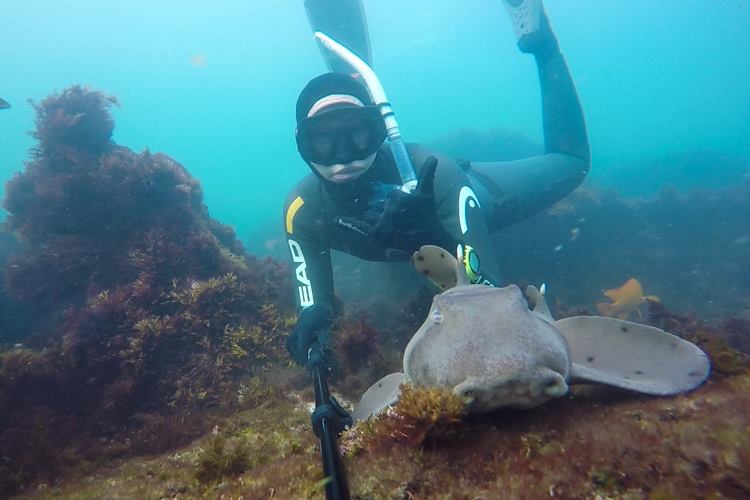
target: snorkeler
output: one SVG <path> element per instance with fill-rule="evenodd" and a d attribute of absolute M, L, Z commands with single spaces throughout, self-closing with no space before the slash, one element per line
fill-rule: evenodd
<path fill-rule="evenodd" d="M 575 189 L 589 172 L 590 154 L 584 119 L 575 87 L 540 0 L 504 0 L 512 19 L 519 49 L 536 57 L 542 97 L 545 154 L 513 161 L 482 162 L 456 161 L 419 145 L 409 144 L 407 149 L 419 181 L 413 194 L 404 191 L 393 154 L 387 146 L 383 116 L 360 78 L 341 72 L 326 73 L 311 80 L 302 91 L 296 103 L 296 139 L 300 155 L 312 170 L 289 194 L 284 207 L 283 222 L 293 263 L 296 302 L 301 309 L 296 327 L 287 340 L 287 349 L 298 364 L 306 364 L 310 348 L 316 346 L 329 357 L 330 327 L 334 319 L 334 291 L 330 249 L 334 249 L 371 261 L 408 261 L 414 251 L 427 244 L 460 250 L 471 282 L 499 286 L 503 281 L 489 234 L 551 206 Z M 360 1 L 332 2 L 328 0 L 306 1 L 314 29 L 326 29 L 315 19 L 327 19 L 331 34 L 352 45 L 362 59 L 369 60 L 369 42 Z M 334 33 L 336 26 L 346 26 L 347 33 Z M 330 69 L 342 71 L 329 60 Z M 315 10 L 330 17 L 315 17 Z"/>

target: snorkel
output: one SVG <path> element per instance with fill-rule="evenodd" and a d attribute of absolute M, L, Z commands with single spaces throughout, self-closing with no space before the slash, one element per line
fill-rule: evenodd
<path fill-rule="evenodd" d="M 401 190 L 407 193 L 411 193 L 415 190 L 417 183 L 416 173 L 401 135 L 399 126 L 396 119 L 390 102 L 378 77 L 369 65 L 359 57 L 344 46 L 320 31 L 316 31 L 314 35 L 321 45 L 336 55 L 362 76 L 365 85 L 374 103 L 380 112 L 386 127 L 388 143 L 393 155 L 402 183 Z"/>

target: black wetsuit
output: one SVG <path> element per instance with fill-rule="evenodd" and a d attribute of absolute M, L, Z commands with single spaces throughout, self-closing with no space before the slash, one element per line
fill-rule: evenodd
<path fill-rule="evenodd" d="M 458 244 L 471 245 L 481 259 L 481 278 L 492 284 L 501 284 L 499 265 L 493 251 L 490 233 L 527 217 L 555 203 L 575 189 L 589 172 L 590 158 L 585 124 L 577 94 L 563 56 L 557 51 L 537 58 L 543 106 L 545 154 L 514 161 L 486 162 L 459 162 L 417 145 L 407 147 L 417 170 L 430 154 L 438 158 L 434 187 L 435 206 L 440 227 L 431 236 L 407 240 L 361 234 L 346 224 L 347 218 L 364 219 L 375 191 L 387 184 L 401 184 L 400 178 L 387 146 L 381 148 L 372 167 L 356 180 L 341 184 L 329 182 L 311 173 L 301 180 L 287 197 L 284 209 L 284 224 L 291 253 L 298 307 L 306 307 L 315 304 L 333 304 L 334 293 L 330 249 L 336 249 L 367 260 L 378 261 L 407 260 L 422 244 L 436 244 L 453 252 Z"/>

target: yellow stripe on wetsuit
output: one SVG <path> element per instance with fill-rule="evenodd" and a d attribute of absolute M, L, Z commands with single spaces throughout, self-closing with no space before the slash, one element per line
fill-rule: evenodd
<path fill-rule="evenodd" d="M 287 211 L 286 216 L 286 232 L 289 234 L 293 234 L 293 220 L 297 212 L 302 206 L 304 204 L 304 200 L 299 195 L 290 205 Z"/>

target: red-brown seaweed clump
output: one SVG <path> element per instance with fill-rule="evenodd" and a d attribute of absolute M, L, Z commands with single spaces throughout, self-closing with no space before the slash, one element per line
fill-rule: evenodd
<path fill-rule="evenodd" d="M 153 451 L 173 444 L 191 433 L 186 415 L 195 415 L 201 408 L 233 404 L 237 379 L 283 359 L 284 316 L 291 312 L 286 269 L 272 260 L 260 261 L 248 256 L 232 230 L 209 217 L 199 182 L 180 164 L 164 154 L 136 153 L 111 141 L 114 122 L 108 110 L 117 102 L 113 97 L 75 85 L 36 104 L 36 144 L 28 163 L 6 184 L 7 227 L 23 244 L 7 264 L 5 293 L 9 299 L 35 307 L 20 310 L 34 316 L 24 323 L 33 325 L 22 345 L 0 352 L 0 496 L 39 474 L 52 475 L 64 460 L 59 451 L 75 441 L 78 450 L 96 448 L 80 436 L 110 436 L 128 426 L 138 428 L 138 422 L 149 422 L 160 430 L 150 434 L 141 451 Z M 179 426 L 164 424 L 169 418 L 182 419 Z M 157 421 L 142 416 L 160 410 Z"/>

